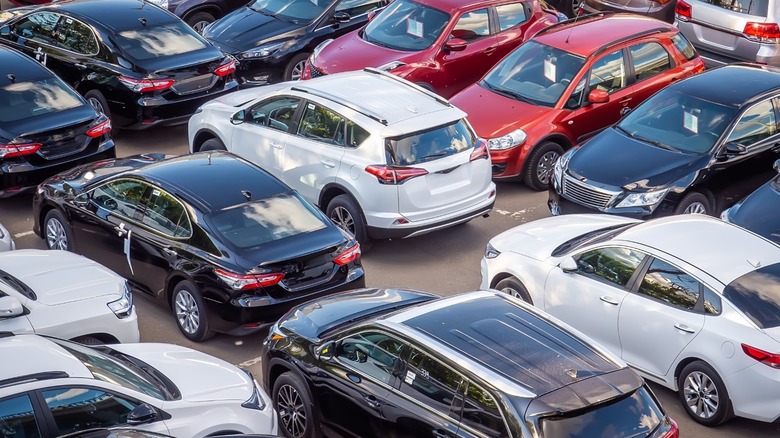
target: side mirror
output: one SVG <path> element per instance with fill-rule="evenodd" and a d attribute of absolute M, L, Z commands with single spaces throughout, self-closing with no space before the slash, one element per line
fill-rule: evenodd
<path fill-rule="evenodd" d="M 610 101 L 609 93 L 603 90 L 595 89 L 590 91 L 588 95 L 588 102 L 593 103 L 606 103 Z"/>
<path fill-rule="evenodd" d="M 127 416 L 127 425 L 138 425 L 148 423 L 153 421 L 157 418 L 158 414 L 156 410 L 153 407 L 146 403 L 142 403 L 134 408 Z"/>
<path fill-rule="evenodd" d="M 747 148 L 743 145 L 735 142 L 727 142 L 724 149 L 726 159 L 731 157 L 745 154 L 747 152 Z"/>
<path fill-rule="evenodd" d="M 336 344 L 334 341 L 330 341 L 320 346 L 315 349 L 315 357 L 319 360 L 330 360 L 335 356 Z"/>
<path fill-rule="evenodd" d="M 24 309 L 21 303 L 17 298 L 9 296 L 0 297 L 0 318 L 6 318 L 18 316 L 24 314 Z"/>
<path fill-rule="evenodd" d="M 573 258 L 574 257 L 567 256 L 560 262 L 559 266 L 563 272 L 570 273 L 570 272 L 574 272 L 578 270 L 578 266 L 576 262 Z"/>
<path fill-rule="evenodd" d="M 236 125 L 240 124 L 244 122 L 246 118 L 246 110 L 240 110 L 240 111 L 234 114 L 231 119 L 231 123 L 235 125 Z"/>
<path fill-rule="evenodd" d="M 460 38 L 451 38 L 444 44 L 444 49 L 448 51 L 453 52 L 463 51 L 468 45 L 467 41 Z"/>
<path fill-rule="evenodd" d="M 773 165 L 774 170 L 778 173 L 780 173 L 780 159 L 779 159 L 775 161 Z"/>
<path fill-rule="evenodd" d="M 345 12 L 341 11 L 339 12 L 335 12 L 332 17 L 331 22 L 334 23 L 344 23 L 349 22 L 351 18 L 349 14 Z"/>
<path fill-rule="evenodd" d="M 11 34 L 11 30 L 10 26 L 6 25 L 0 27 L 0 36 L 8 36 Z"/>
<path fill-rule="evenodd" d="M 77 207 L 82 208 L 86 208 L 89 204 L 89 198 L 88 194 L 84 193 L 82 193 L 75 197 L 73 202 Z"/>

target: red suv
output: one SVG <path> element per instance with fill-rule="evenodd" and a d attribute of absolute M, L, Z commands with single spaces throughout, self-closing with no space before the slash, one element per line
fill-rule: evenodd
<path fill-rule="evenodd" d="M 365 27 L 334 40 L 326 40 L 316 48 L 306 64 L 302 79 L 367 67 L 378 67 L 418 84 L 445 97 L 449 97 L 478 80 L 487 70 L 513 49 L 542 29 L 558 22 L 557 12 L 551 9 L 543 9 L 538 0 L 395 0 L 368 23 Z"/>
<path fill-rule="evenodd" d="M 651 95 L 672 82 L 704 70 L 704 64 L 692 46 L 673 25 L 650 18 L 635 15 L 602 13 L 560 23 L 543 30 L 506 57 L 478 82 L 453 97 L 450 102 L 468 113 L 468 118 L 479 136 L 487 139 L 491 154 L 494 178 L 521 178 L 530 188 L 545 191 L 555 162 L 563 152 L 617 121 L 622 116 Z"/>

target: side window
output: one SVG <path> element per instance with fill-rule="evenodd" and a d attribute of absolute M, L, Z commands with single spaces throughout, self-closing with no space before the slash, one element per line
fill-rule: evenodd
<path fill-rule="evenodd" d="M 336 7 L 335 12 L 346 12 L 351 18 L 365 14 L 379 7 L 382 1 L 377 0 L 342 0 Z"/>
<path fill-rule="evenodd" d="M 296 111 L 301 101 L 296 98 L 284 97 L 262 102 L 249 110 L 247 116 L 247 122 L 286 132 L 288 131 Z"/>
<path fill-rule="evenodd" d="M 392 377 L 392 373 L 398 362 L 404 343 L 397 339 L 380 332 L 363 332 L 343 339 L 338 350 L 338 357 L 349 366 L 384 383 L 389 384 Z"/>
<path fill-rule="evenodd" d="M 125 424 L 128 414 L 135 408 L 136 404 L 112 394 L 96 388 L 58 388 L 42 392 L 58 429 L 58 436 L 89 428 L 110 427 Z"/>
<path fill-rule="evenodd" d="M 463 392 L 463 388 L 466 382 L 465 378 L 460 374 L 427 354 L 412 348 L 407 363 L 406 370 L 402 376 L 403 381 L 399 390 L 428 406 L 456 420 L 460 419 L 463 401 L 459 394 Z"/>
<path fill-rule="evenodd" d="M 351 121 L 347 121 L 347 146 L 353 147 L 357 147 L 365 141 L 370 135 L 367 131 L 358 125 Z"/>
<path fill-rule="evenodd" d="M 176 237 L 188 237 L 191 233 L 191 226 L 183 204 L 171 195 L 153 187 L 149 198 L 147 207 L 142 218 L 142 223 L 156 230 L 168 235 Z"/>
<path fill-rule="evenodd" d="M 497 6 L 495 7 L 498 18 L 499 26 L 499 31 L 503 32 L 524 22 L 528 19 L 525 8 L 523 3 L 514 3 Z"/>
<path fill-rule="evenodd" d="M 597 279 L 604 280 L 619 286 L 625 287 L 637 268 L 644 258 L 644 254 L 626 248 L 618 247 L 610 247 L 588 251 L 575 258 L 577 263 L 579 272 Z"/>
<path fill-rule="evenodd" d="M 688 274 L 666 262 L 655 258 L 650 265 L 640 285 L 638 292 L 661 301 L 663 301 L 673 306 L 687 310 L 693 310 L 699 298 L 701 287 L 700 283 Z"/>
<path fill-rule="evenodd" d="M 95 189 L 92 193 L 92 202 L 99 207 L 112 213 L 118 215 L 131 219 L 138 219 L 143 208 L 144 196 L 148 186 L 141 182 L 129 180 L 121 180 L 107 183 Z"/>
<path fill-rule="evenodd" d="M 345 120 L 339 115 L 326 108 L 314 103 L 309 102 L 306 106 L 303 116 L 301 120 L 298 133 L 300 136 L 336 145 L 344 145 L 345 129 Z"/>
<path fill-rule="evenodd" d="M 692 60 L 697 54 L 694 48 L 690 42 L 680 33 L 672 35 L 671 40 L 674 45 L 681 53 L 687 60 Z"/>
<path fill-rule="evenodd" d="M 601 58 L 593 63 L 590 75 L 589 90 L 598 89 L 606 91 L 611 94 L 623 88 L 627 85 L 625 70 L 625 66 L 622 50 L 617 50 Z"/>
<path fill-rule="evenodd" d="M 53 45 L 57 43 L 54 34 L 54 30 L 61 15 L 55 13 L 47 12 L 38 13 L 32 14 L 16 23 L 14 27 L 15 32 L 23 38 L 32 39 Z"/>
<path fill-rule="evenodd" d="M 454 38 L 460 38 L 469 42 L 477 40 L 490 34 L 490 30 L 488 9 L 482 9 L 470 12 L 469 12 L 462 15 L 452 30 L 451 35 Z"/>
<path fill-rule="evenodd" d="M 630 47 L 629 50 L 634 66 L 637 82 L 654 76 L 668 70 L 672 67 L 671 63 L 671 59 L 667 51 L 661 44 L 654 42 L 641 44 Z"/>
<path fill-rule="evenodd" d="M 97 40 L 91 28 L 84 24 L 68 17 L 63 17 L 55 34 L 60 46 L 77 53 L 87 55 L 94 55 L 98 53 L 98 47 Z"/>
<path fill-rule="evenodd" d="M 502 438 L 509 437 L 504 421 L 495 398 L 487 391 L 481 388 L 473 383 L 469 383 L 466 392 L 461 423 L 466 425 L 491 437 Z"/>
<path fill-rule="evenodd" d="M 40 438 L 41 436 L 30 399 L 28 395 L 23 395 L 5 399 L 0 401 L 0 437 L 5 438 L 15 438 L 19 437 L 30 438 Z"/>
<path fill-rule="evenodd" d="M 734 128 L 727 141 L 741 144 L 745 146 L 749 146 L 767 138 L 777 133 L 777 123 L 773 106 L 771 100 L 766 100 L 755 105 L 746 111 L 742 116 Z"/>

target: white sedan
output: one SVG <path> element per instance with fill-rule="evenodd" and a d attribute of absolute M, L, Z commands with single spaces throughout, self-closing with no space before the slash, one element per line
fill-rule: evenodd
<path fill-rule="evenodd" d="M 11 235 L 5 227 L 0 223 L 0 252 L 13 250 L 15 249 L 15 245 Z"/>
<path fill-rule="evenodd" d="M 682 215 L 644 222 L 607 215 L 568 215 L 539 220 L 513 228 L 495 237 L 489 242 L 481 264 L 482 288 L 494 288 L 519 297 L 559 318 L 607 347 L 647 378 L 677 391 L 690 416 L 704 425 L 715 426 L 735 415 L 771 423 L 780 416 L 780 248 L 762 237 L 714 218 L 701 215 Z"/>

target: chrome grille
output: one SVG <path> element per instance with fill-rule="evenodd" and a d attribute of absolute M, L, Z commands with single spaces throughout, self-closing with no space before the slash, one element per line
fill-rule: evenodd
<path fill-rule="evenodd" d="M 562 192 L 568 198 L 573 201 L 586 206 L 600 210 L 606 209 L 614 198 L 618 193 L 605 190 L 594 187 L 586 183 L 581 182 L 565 174 L 563 181 L 563 187 Z"/>

